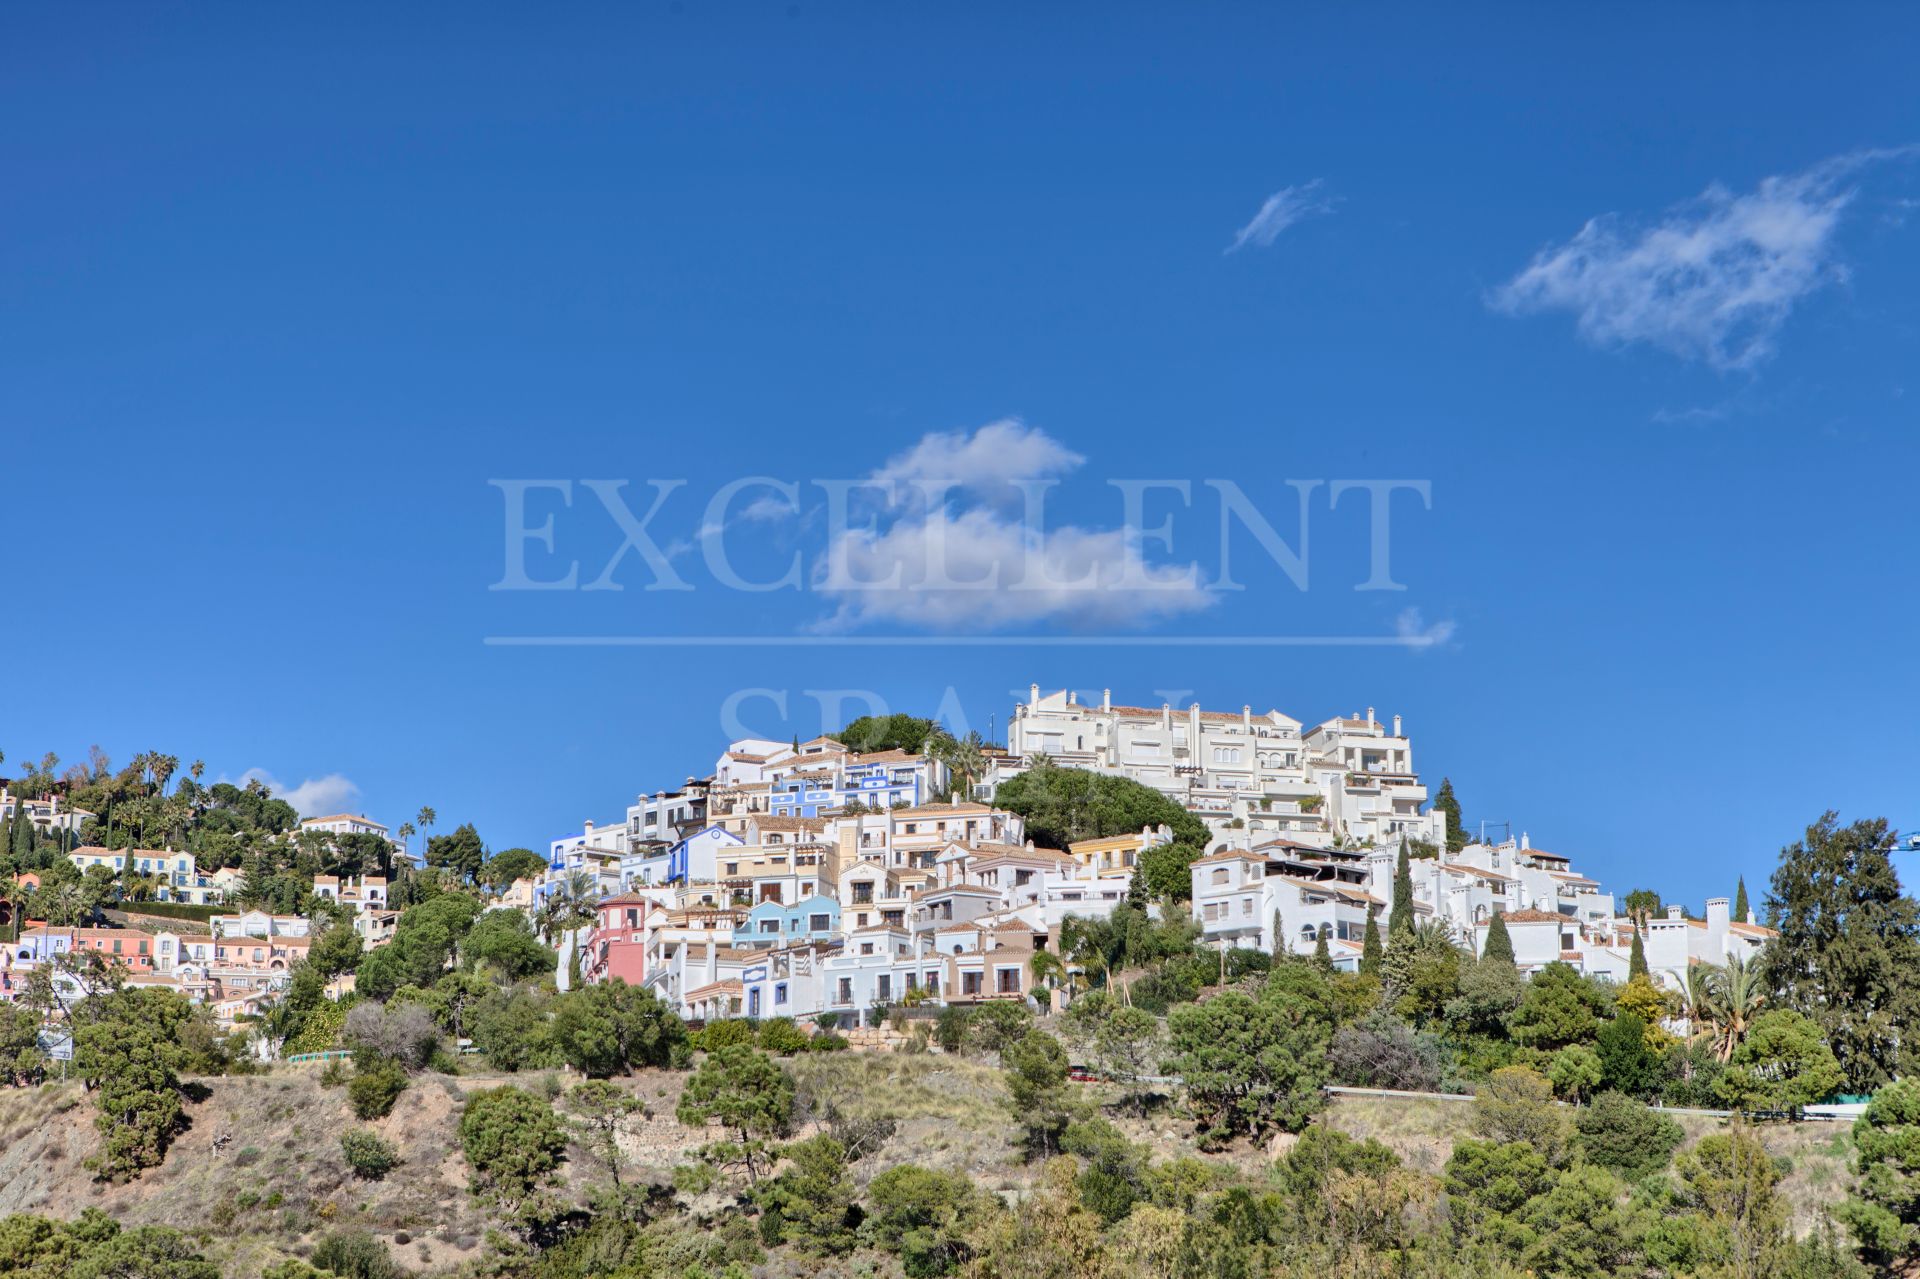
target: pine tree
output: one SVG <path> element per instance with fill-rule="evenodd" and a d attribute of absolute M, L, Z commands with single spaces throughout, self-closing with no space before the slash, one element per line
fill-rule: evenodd
<path fill-rule="evenodd" d="M 1496 912 L 1490 921 L 1482 953 L 1483 958 L 1489 960 L 1499 960 L 1509 964 L 1515 963 L 1515 955 L 1510 935 L 1502 912 Z"/>
<path fill-rule="evenodd" d="M 1378 975 L 1384 952 L 1379 926 L 1377 906 L 1369 906 L 1367 920 L 1367 925 L 1360 964 L 1360 973 L 1367 975 Z"/>
<path fill-rule="evenodd" d="M 1629 980 L 1649 975 L 1649 971 L 1644 952 L 1642 937 L 1644 918 L 1636 921 L 1631 946 L 1629 968 Z"/>
<path fill-rule="evenodd" d="M 1395 873 L 1388 931 L 1390 938 L 1397 937 L 1401 932 L 1412 932 L 1414 921 L 1414 903 L 1411 871 L 1407 841 L 1403 835 L 1400 843 Z"/>
<path fill-rule="evenodd" d="M 1748 895 L 1743 876 L 1738 879 L 1736 895 L 1733 907 L 1732 917 L 1735 922 L 1751 923 L 1749 916 L 1750 910 Z"/>
<path fill-rule="evenodd" d="M 1450 778 L 1444 778 L 1429 809 L 1446 813 L 1445 847 L 1449 853 L 1456 852 L 1465 846 L 1467 840 L 1462 824 L 1460 806 L 1452 788 Z"/>

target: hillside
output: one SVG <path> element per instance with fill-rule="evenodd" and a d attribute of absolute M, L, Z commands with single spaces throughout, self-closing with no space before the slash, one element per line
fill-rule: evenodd
<path fill-rule="evenodd" d="M 283 1256 L 304 1256 L 320 1233 L 338 1226 L 359 1226 L 392 1245 L 395 1259 L 419 1271 L 443 1272 L 480 1257 L 488 1230 L 499 1225 L 467 1192 L 467 1166 L 458 1146 L 457 1115 L 466 1094 L 507 1081 L 540 1092 L 557 1077 L 542 1074 L 417 1077 L 387 1119 L 370 1124 L 398 1148 L 404 1163 L 381 1183 L 354 1180 L 339 1151 L 338 1133 L 356 1124 L 342 1089 L 322 1087 L 317 1069 L 295 1067 L 262 1076 L 200 1080 L 201 1096 L 191 1105 L 192 1127 L 175 1142 L 162 1166 L 123 1186 L 101 1186 L 81 1163 L 97 1145 L 93 1108 L 77 1083 L 0 1093 L 0 1215 L 28 1211 L 67 1219 L 96 1206 L 126 1224 L 167 1224 L 191 1233 L 227 1276 L 243 1279 Z M 1038 1168 L 1022 1162 L 1000 1072 L 982 1062 L 945 1056 L 844 1054 L 798 1056 L 789 1063 L 810 1128 L 881 1123 L 887 1135 L 854 1169 L 862 1187 L 886 1169 L 907 1162 L 964 1174 L 1007 1199 L 1019 1200 L 1033 1187 Z M 1425 1099 L 1339 1097 L 1319 1121 L 1354 1136 L 1380 1139 L 1411 1168 L 1437 1174 L 1468 1127 L 1469 1105 Z M 1792 1168 L 1783 1185 L 1793 1207 L 1795 1232 L 1805 1233 L 1844 1191 L 1851 1145 L 1844 1126 L 1810 1123 L 1756 1128 L 1769 1152 Z M 646 1072 L 617 1082 L 645 1102 L 650 1112 L 629 1124 L 621 1142 L 630 1178 L 665 1183 L 703 1137 L 671 1117 L 686 1074 Z M 1114 1114 L 1117 1125 L 1163 1157 L 1200 1154 L 1187 1123 L 1164 1109 L 1144 1119 Z M 1255 1175 L 1294 1139 L 1282 1137 L 1271 1151 L 1245 1147 L 1205 1156 Z M 579 1191 L 599 1170 L 578 1147 L 564 1173 L 567 1190 Z M 1716 1119 L 1682 1116 L 1690 1143 L 1723 1124 Z M 723 1212 L 729 1202 L 715 1198 L 690 1205 L 700 1214 Z"/>

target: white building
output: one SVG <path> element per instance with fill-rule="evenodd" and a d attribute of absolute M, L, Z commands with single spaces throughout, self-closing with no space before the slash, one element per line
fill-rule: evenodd
<path fill-rule="evenodd" d="M 1125 776 L 1156 789 L 1208 822 L 1216 834 L 1229 834 L 1249 845 L 1277 835 L 1316 845 L 1396 845 L 1401 837 L 1444 845 L 1444 815 L 1419 811 L 1427 798 L 1398 716 L 1388 725 L 1373 714 L 1335 718 L 1309 728 L 1276 709 L 1257 716 L 1248 705 L 1235 712 L 1206 711 L 1196 703 L 1183 710 L 1116 705 L 1107 690 L 1098 705 L 1082 704 L 1073 690 L 1044 694 L 1034 685 L 1008 725 L 1008 756 L 995 763 L 994 784 L 1031 766 L 1043 754 L 1060 765 Z"/>

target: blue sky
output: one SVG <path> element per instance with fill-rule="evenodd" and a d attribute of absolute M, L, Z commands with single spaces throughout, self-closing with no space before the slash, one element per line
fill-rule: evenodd
<path fill-rule="evenodd" d="M 502 846 L 543 841 L 712 764 L 731 695 L 790 690 L 740 707 L 747 725 L 779 738 L 822 728 L 815 690 L 871 690 L 896 710 L 931 711 L 946 695 L 982 730 L 1030 683 L 1322 717 L 1370 706 L 1405 717 L 1422 771 L 1453 777 L 1469 818 L 1511 823 L 1623 889 L 1644 883 L 1692 900 L 1764 879 L 1778 849 L 1827 806 L 1914 826 L 1915 598 L 1901 564 L 1916 542 L 1915 354 L 1920 338 L 1920 110 L 1905 63 L 1919 17 L 1902 9 L 1397 7 L 1287 14 L 1232 8 L 797 5 L 312 10 L 13 7 L 0 22 L 0 527 L 12 560 L 0 740 L 9 757 L 162 749 L 398 823 L 424 803 Z M 1009 466 L 1052 478 L 1044 546 L 1199 576 L 1191 592 L 838 596 L 812 577 L 832 536 L 818 483 L 966 467 L 978 481 L 946 507 L 976 548 L 1010 544 Z M 596 578 L 622 540 L 584 480 L 614 478 L 642 513 L 649 480 L 683 480 L 650 528 L 692 590 L 659 592 L 637 553 L 615 566 L 616 590 L 505 591 L 505 479 L 572 481 L 529 496 L 532 524 L 555 515 L 555 554 L 532 547 L 530 575 Z M 1208 479 L 1231 480 L 1295 543 L 1295 481 L 1425 480 L 1392 506 L 1392 591 L 1369 590 L 1368 495 L 1313 490 L 1307 589 L 1238 533 L 1234 591 L 1217 590 L 1219 503 Z M 721 534 L 744 575 L 774 577 L 800 552 L 804 589 L 746 593 L 718 583 L 701 556 L 702 507 L 725 484 L 755 475 L 798 483 L 800 515 L 775 520 L 745 492 Z M 499 647 L 500 635 L 796 636 L 805 646 Z M 1172 544 L 1126 548 L 1118 480 L 1188 480 L 1192 498 L 1149 494 L 1145 524 L 1173 519 Z M 1139 636 L 1399 636 L 1440 640 L 1424 647 L 1145 645 Z M 1067 637 L 1070 643 L 852 646 L 825 640 L 918 634 Z M 929 525 L 926 509 L 869 505 L 881 555 Z"/>

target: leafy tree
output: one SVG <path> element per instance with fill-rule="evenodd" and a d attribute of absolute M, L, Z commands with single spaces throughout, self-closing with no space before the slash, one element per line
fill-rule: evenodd
<path fill-rule="evenodd" d="M 1846 1080 L 1818 1025 L 1809 1017 L 1788 1009 L 1776 1009 L 1760 1016 L 1734 1055 L 1719 1087 L 1731 1106 L 1742 1110 L 1783 1112 L 1797 1118 L 1804 1107 L 1834 1095 Z"/>
<path fill-rule="evenodd" d="M 453 872 L 464 882 L 473 882 L 477 879 L 487 858 L 486 848 L 472 823 L 464 823 L 447 835 L 430 837 L 427 842 L 426 863 L 429 867 L 445 868 Z"/>
<path fill-rule="evenodd" d="M 178 1070 L 184 1057 L 180 1034 L 193 1015 L 191 1004 L 174 992 L 151 987 L 121 989 L 84 1000 L 75 1031 L 75 1066 L 94 1095 L 100 1112 L 96 1123 L 104 1139 L 101 1151 L 89 1163 L 104 1180 L 126 1180 L 161 1162 L 173 1137 L 186 1122 Z"/>
<path fill-rule="evenodd" d="M 1644 1097 L 1656 1094 L 1665 1080 L 1662 1059 L 1649 1047 L 1646 1023 L 1633 1012 L 1622 1010 L 1597 1033 L 1595 1047 L 1602 1068 L 1603 1086 L 1635 1097 Z"/>
<path fill-rule="evenodd" d="M 1608 1168 L 1630 1181 L 1637 1181 L 1665 1168 L 1685 1134 L 1679 1124 L 1626 1094 L 1610 1091 L 1599 1094 L 1590 1106 L 1581 1109 L 1575 1121 L 1577 1150 L 1592 1164 Z"/>
<path fill-rule="evenodd" d="M 26 1006 L 15 1004 L 0 1004 L 0 1087 L 33 1085 L 41 1080 L 46 1066 L 46 1058 L 39 1046 L 40 1017 Z"/>
<path fill-rule="evenodd" d="M 557 1000 L 551 1029 L 555 1042 L 568 1064 L 591 1077 L 602 1078 L 639 1068 L 677 1066 L 688 1052 L 684 1022 L 650 992 L 617 979 L 571 990 Z"/>
<path fill-rule="evenodd" d="M 522 987 L 493 990 L 470 1008 L 466 1020 L 471 1041 L 495 1068 L 507 1072 L 560 1063 L 550 1016 L 550 1001 L 545 995 Z"/>
<path fill-rule="evenodd" d="M 330 978 L 341 973 L 354 971 L 361 959 L 363 947 L 362 939 L 351 925 L 343 922 L 335 922 L 322 929 L 314 939 L 304 962 L 312 967 L 321 978 Z"/>
<path fill-rule="evenodd" d="M 1920 1257 L 1920 1079 L 1904 1078 L 1876 1092 L 1852 1128 L 1860 1176 L 1853 1196 L 1842 1205 L 1839 1214 L 1858 1240 L 1867 1259 L 1889 1271 L 1898 1271 L 1897 1262 Z"/>
<path fill-rule="evenodd" d="M 1377 905 L 1368 905 L 1366 929 L 1359 969 L 1363 975 L 1377 976 L 1380 970 L 1384 954 L 1379 925 Z"/>
<path fill-rule="evenodd" d="M 1442 1009 L 1445 1021 L 1457 1036 L 1484 1036 L 1506 1041 L 1508 1019 L 1526 996 L 1529 984 L 1513 963 L 1483 956 L 1480 960 L 1462 964 L 1457 975 L 1457 992 Z"/>
<path fill-rule="evenodd" d="M 1440 811 L 1446 814 L 1445 836 L 1447 853 L 1456 853 L 1466 846 L 1468 839 L 1462 823 L 1461 810 L 1449 778 L 1444 778 L 1435 794 L 1429 811 Z"/>
<path fill-rule="evenodd" d="M 605 1080 L 589 1080 L 573 1087 L 567 1095 L 568 1105 L 575 1118 L 575 1128 L 587 1146 L 605 1163 L 614 1186 L 620 1186 L 620 1154 L 618 1140 L 620 1129 L 629 1118 L 647 1113 L 645 1104 L 632 1094 Z"/>
<path fill-rule="evenodd" d="M 399 1162 L 397 1150 L 371 1129 L 349 1129 L 341 1135 L 340 1142 L 343 1155 L 354 1174 L 364 1180 L 381 1181 Z"/>
<path fill-rule="evenodd" d="M 761 1210 L 761 1238 L 770 1245 L 790 1244 L 809 1256 L 838 1256 L 851 1250 L 856 1242 L 855 1226 L 859 1224 L 845 1146 L 830 1135 L 821 1134 L 790 1145 L 784 1153 L 790 1164 L 780 1174 L 755 1186 L 753 1198 Z"/>
<path fill-rule="evenodd" d="M 995 794 L 996 805 L 1023 816 L 1028 836 L 1041 846 L 1064 849 L 1070 842 L 1137 833 L 1147 827 L 1169 826 L 1177 843 L 1203 849 L 1210 841 L 1206 823 L 1156 790 L 1128 778 L 1057 766 L 1044 756 L 1027 771 L 1000 784 Z"/>
<path fill-rule="evenodd" d="M 547 859 L 527 848 L 512 848 L 493 855 L 483 864 L 477 877 L 482 884 L 496 892 L 505 891 L 518 879 L 538 877 L 547 869 Z"/>
<path fill-rule="evenodd" d="M 1035 1029 L 1007 1046 L 1002 1054 L 1007 1083 L 1009 1108 L 1024 1130 L 1024 1141 L 1029 1155 L 1043 1157 L 1056 1153 L 1059 1138 L 1072 1116 L 1072 1105 L 1067 1086 L 1069 1064 L 1063 1047 L 1051 1034 Z"/>
<path fill-rule="evenodd" d="M 391 941 L 367 954 L 358 966 L 355 989 L 362 997 L 384 1001 L 402 986 L 431 987 L 454 962 L 459 946 L 480 911 L 480 902 L 462 893 L 443 893 L 402 912 Z"/>
<path fill-rule="evenodd" d="M 1222 1141 L 1238 1133 L 1258 1134 L 1273 1126 L 1295 1131 L 1320 1107 L 1332 1022 L 1322 1011 L 1297 998 L 1275 997 L 1256 1000 L 1231 989 L 1202 1004 L 1174 1008 L 1168 1022 L 1171 1069 L 1183 1078 L 1190 1106 L 1211 1141 Z"/>
<path fill-rule="evenodd" d="M 1543 966 L 1528 983 L 1526 994 L 1509 1020 L 1510 1033 L 1518 1044 L 1551 1052 L 1570 1044 L 1592 1042 L 1604 1017 L 1611 1013 L 1610 1002 L 1605 993 L 1569 965 L 1558 961 Z"/>
<path fill-rule="evenodd" d="M 1584 1045 L 1569 1045 L 1555 1054 L 1549 1067 L 1548 1074 L 1557 1096 L 1576 1103 L 1600 1087 L 1603 1077 L 1603 1068 L 1598 1054 Z"/>
<path fill-rule="evenodd" d="M 869 1244 L 900 1257 L 908 1279 L 931 1279 L 954 1272 L 972 1256 L 969 1244 L 976 1222 L 988 1211 L 984 1196 L 964 1174 L 935 1171 L 907 1163 L 878 1174 L 868 1186 L 868 1212 L 860 1233 Z"/>
<path fill-rule="evenodd" d="M 343 1040 L 356 1049 L 356 1063 L 363 1069 L 370 1069 L 389 1062 L 410 1074 L 425 1067 L 439 1046 L 439 1030 L 429 1009 L 420 1003 L 396 1000 L 386 1005 L 367 1002 L 357 1003 L 348 1013 L 343 1031 Z"/>
<path fill-rule="evenodd" d="M 557 964 L 557 953 L 541 944 L 535 936 L 526 915 L 515 909 L 494 909 L 482 913 L 467 932 L 459 948 L 462 961 L 467 967 L 488 970 L 510 981 L 554 972 Z"/>
<path fill-rule="evenodd" d="M 1566 1113 L 1553 1102 L 1550 1080 L 1526 1066 L 1511 1066 L 1495 1070 L 1476 1095 L 1471 1122 L 1475 1133 L 1499 1145 L 1518 1143 L 1538 1152 L 1550 1164 L 1560 1163 L 1570 1135 Z"/>
<path fill-rule="evenodd" d="M 1515 954 L 1510 934 L 1504 916 L 1504 912 L 1495 912 L 1490 921 L 1482 952 L 1482 959 L 1502 961 L 1510 965 L 1515 964 Z"/>
<path fill-rule="evenodd" d="M 1164 1042 L 1164 1033 L 1160 1020 L 1144 1009 L 1123 1006 L 1111 1009 L 1095 1029 L 1092 1039 L 1093 1052 L 1100 1068 L 1132 1097 L 1138 1110 L 1144 1115 L 1146 1096 L 1136 1087 L 1140 1080 L 1154 1071 Z"/>
<path fill-rule="evenodd" d="M 923 752 L 931 741 L 948 736 L 945 730 L 934 720 L 898 713 L 882 716 L 862 716 L 852 721 L 830 737 L 857 752 L 872 753 L 890 750 L 899 750 L 917 754 Z"/>
<path fill-rule="evenodd" d="M 473 1174 L 476 1193 L 496 1198 L 511 1208 L 521 1203 L 549 1179 L 565 1157 L 568 1136 L 560 1120 L 547 1102 L 514 1086 L 507 1085 L 471 1094 L 463 1109 L 459 1125 L 460 1142 Z"/>
<path fill-rule="evenodd" d="M 1915 1046 L 1900 1030 L 1920 1020 L 1920 907 L 1901 890 L 1891 859 L 1895 838 L 1885 819 L 1861 820 L 1843 828 L 1830 811 L 1808 828 L 1803 839 L 1784 849 L 1767 897 L 1766 910 L 1779 932 L 1765 952 L 1765 967 L 1776 992 L 1774 1004 L 1812 1017 L 1837 1058 L 1850 1091 L 1869 1092 L 1916 1067 Z"/>
<path fill-rule="evenodd" d="M 753 1181 L 766 1161 L 767 1142 L 785 1135 L 792 1123 L 795 1091 L 793 1081 L 772 1059 L 750 1047 L 732 1046 L 719 1049 L 706 1057 L 689 1080 L 677 1105 L 676 1118 L 689 1127 L 701 1127 L 716 1121 L 734 1136 L 730 1148 L 715 1152 L 717 1162 L 742 1164 Z"/>
<path fill-rule="evenodd" d="M 1388 933 L 1390 940 L 1404 934 L 1412 934 L 1414 924 L 1414 897 L 1407 841 L 1402 837 L 1398 851 L 1393 882 L 1393 896 L 1390 908 Z"/>
<path fill-rule="evenodd" d="M 1141 853 L 1137 866 L 1137 875 L 1149 899 L 1175 903 L 1189 901 L 1191 897 L 1191 865 L 1204 853 L 1201 844 L 1185 840 L 1176 840 L 1152 846 Z M 1136 909 L 1145 907 L 1143 902 Z"/>
<path fill-rule="evenodd" d="M 220 1279 L 220 1268 L 200 1255 L 180 1232 L 166 1225 L 124 1228 L 99 1208 L 88 1208 L 70 1223 L 17 1214 L 0 1221 L 0 1274 L 28 1279 Z"/>

